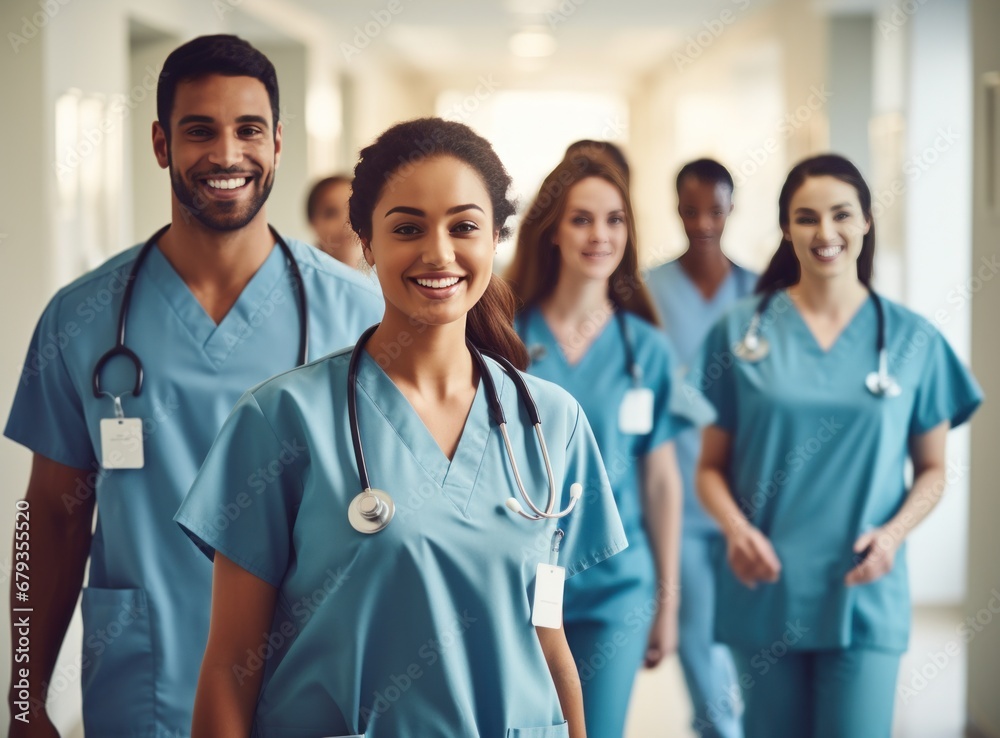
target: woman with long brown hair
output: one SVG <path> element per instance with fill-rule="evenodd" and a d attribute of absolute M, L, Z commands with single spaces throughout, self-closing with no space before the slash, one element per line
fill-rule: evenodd
<path fill-rule="evenodd" d="M 516 255 L 507 277 L 524 305 L 516 324 L 533 360 L 529 372 L 564 386 L 581 403 L 594 429 L 630 545 L 628 552 L 566 584 L 565 629 L 582 681 L 589 734 L 621 737 L 635 673 L 643 662 L 651 668 L 676 649 L 681 498 L 681 484 L 671 439 L 691 422 L 678 411 L 684 400 L 671 378 L 676 364 L 668 340 L 656 327 L 656 314 L 639 274 L 634 221 L 627 185 L 622 173 L 598 148 L 572 151 L 546 179 L 520 226 Z"/>
<path fill-rule="evenodd" d="M 528 358 L 512 326 L 514 296 L 492 272 L 494 253 L 514 206 L 505 196 L 511 181 L 489 143 L 459 123 L 423 119 L 395 125 L 360 153 L 350 204 L 351 220 L 386 297 L 384 318 L 352 347 L 259 385 L 246 394 L 226 424 L 176 519 L 215 560 L 212 624 L 195 706 L 194 736 L 302 736 L 560 738 L 585 736 L 580 685 L 556 604 L 562 565 L 571 577 L 627 546 L 591 429 L 578 404 L 556 387 L 514 370 Z M 536 408 L 548 446 L 525 419 Z"/>

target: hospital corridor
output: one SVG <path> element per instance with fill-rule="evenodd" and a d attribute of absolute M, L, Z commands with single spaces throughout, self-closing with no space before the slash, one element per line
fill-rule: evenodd
<path fill-rule="evenodd" d="M 329 738 L 1000 738 L 1000 336 L 1000 0 L 5 0 L 0 6 L 0 94 L 5 111 L 0 140 L 0 407 L 3 413 L 0 578 L 9 597 L 0 647 L 9 699 L 0 703 L 0 730 L 14 738 Z"/>

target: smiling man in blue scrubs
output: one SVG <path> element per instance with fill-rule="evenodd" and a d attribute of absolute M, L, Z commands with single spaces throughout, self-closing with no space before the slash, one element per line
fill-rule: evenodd
<path fill-rule="evenodd" d="M 756 275 L 731 261 L 722 251 L 721 238 L 733 205 L 734 180 L 724 166 L 712 159 L 700 159 L 686 164 L 677 175 L 678 212 L 688 239 L 688 249 L 677 259 L 656 267 L 647 274 L 647 283 L 667 332 L 683 365 L 690 365 L 710 328 L 735 302 L 753 293 Z M 737 712 L 739 693 L 728 648 L 715 643 L 713 635 L 715 576 L 712 561 L 713 551 L 721 550 L 723 540 L 718 527 L 700 505 L 695 492 L 694 474 L 700 448 L 700 430 L 690 428 L 676 436 L 676 451 L 685 494 L 681 546 L 681 601 L 679 613 L 679 656 L 694 708 L 694 729 L 703 738 L 738 738 L 741 734 Z"/>
<path fill-rule="evenodd" d="M 115 342 L 124 287 L 141 247 L 130 248 L 56 293 L 37 324 L 5 434 L 35 453 L 26 499 L 30 506 L 32 637 L 28 677 L 30 710 L 12 709 L 11 736 L 57 736 L 43 707 L 52 671 L 90 559 L 89 585 L 82 589 L 83 647 L 81 658 L 85 730 L 89 737 L 189 735 L 195 686 L 208 632 L 212 567 L 171 520 L 228 413 L 246 388 L 296 365 L 302 350 L 299 290 L 307 294 L 309 360 L 353 343 L 382 313 L 382 297 L 363 277 L 302 242 L 287 242 L 302 277 L 301 287 L 267 223 L 265 208 L 283 147 L 274 65 L 258 51 L 233 35 L 198 38 L 172 52 L 162 68 L 157 95 L 158 119 L 152 130 L 154 154 L 171 177 L 171 225 L 156 241 L 134 279 L 124 344 L 143 362 L 142 392 L 132 394 L 137 369 L 124 356 L 111 360 L 100 373 L 102 396 L 96 397 L 91 382 L 97 361 Z M 276 459 L 260 459 L 261 475 L 305 452 L 291 439 Z M 234 504 L 210 524 L 223 527 L 242 511 Z M 14 663 L 15 683 L 24 664 Z"/>

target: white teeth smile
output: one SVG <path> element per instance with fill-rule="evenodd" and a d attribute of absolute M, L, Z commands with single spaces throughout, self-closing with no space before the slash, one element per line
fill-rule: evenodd
<path fill-rule="evenodd" d="M 242 177 L 244 178 L 226 179 L 214 179 L 206 180 L 206 183 L 212 188 L 225 190 L 239 188 L 246 184 L 248 178 Z"/>
<path fill-rule="evenodd" d="M 822 258 L 832 258 L 838 255 L 843 250 L 843 246 L 831 246 L 815 249 L 815 253 Z"/>
<path fill-rule="evenodd" d="M 456 284 L 460 281 L 460 277 L 449 277 L 451 278 L 439 279 L 417 279 L 415 280 L 420 286 L 436 289 L 441 289 L 450 287 Z"/>

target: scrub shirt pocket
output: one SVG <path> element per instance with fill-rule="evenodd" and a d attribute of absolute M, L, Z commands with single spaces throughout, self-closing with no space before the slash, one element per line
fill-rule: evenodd
<path fill-rule="evenodd" d="M 85 733 L 89 736 L 113 736 L 122 725 L 129 725 L 136 735 L 152 733 L 154 729 L 155 699 L 154 663 L 150 623 L 146 593 L 141 589 L 107 589 L 88 587 L 83 589 L 81 605 L 83 623 L 82 682 Z"/>
<path fill-rule="evenodd" d="M 568 729 L 568 724 L 564 722 L 555 726 L 527 728 L 509 728 L 506 734 L 506 738 L 568 738 L 569 734 Z"/>

